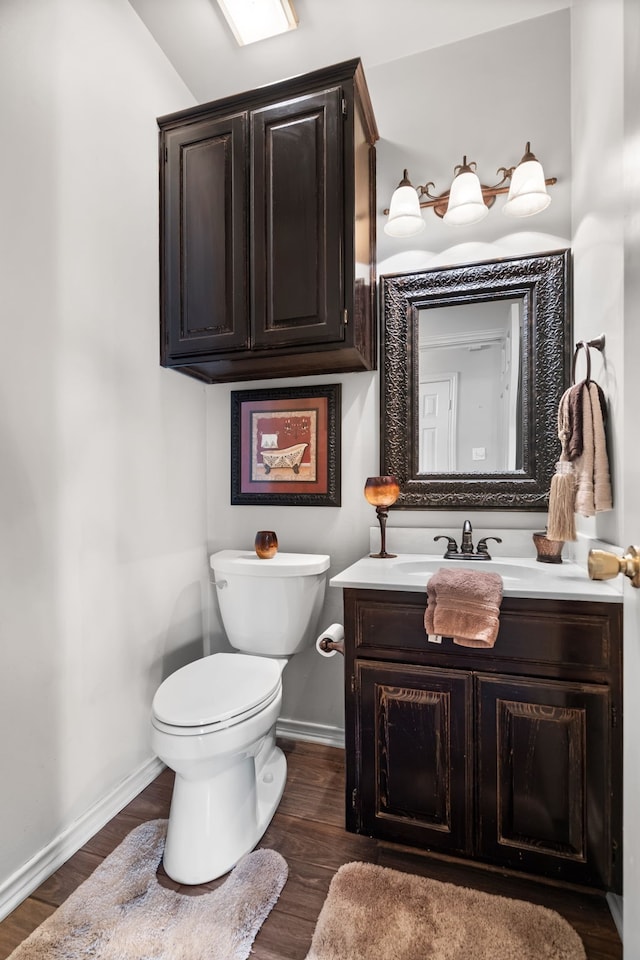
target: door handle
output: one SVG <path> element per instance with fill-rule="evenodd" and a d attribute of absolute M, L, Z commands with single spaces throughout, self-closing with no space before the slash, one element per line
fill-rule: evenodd
<path fill-rule="evenodd" d="M 594 580 L 608 580 L 621 573 L 631 579 L 632 586 L 640 589 L 640 546 L 633 546 L 628 547 L 623 557 L 618 557 L 611 552 L 594 549 L 590 550 L 588 556 L 588 573 L 590 578 Z"/>

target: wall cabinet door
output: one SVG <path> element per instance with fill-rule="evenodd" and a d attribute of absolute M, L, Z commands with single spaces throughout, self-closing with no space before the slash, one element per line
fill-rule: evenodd
<path fill-rule="evenodd" d="M 252 346 L 262 348 L 340 341 L 344 336 L 343 316 L 344 302 L 342 224 L 344 189 L 342 171 L 342 89 L 335 88 L 267 107 L 251 113 L 252 149 L 252 267 L 253 271 Z"/>
<path fill-rule="evenodd" d="M 249 311 L 247 248 L 247 114 L 241 113 L 172 129 L 166 134 L 161 158 L 163 203 L 161 209 L 161 266 L 162 286 L 161 360 L 166 363 L 186 358 L 241 349 L 249 346 Z"/>
<path fill-rule="evenodd" d="M 161 294 L 161 363 L 209 383 L 375 369 L 377 360 L 375 240 L 375 144 L 378 134 L 360 60 L 354 60 L 160 118 Z"/>
<path fill-rule="evenodd" d="M 610 694 L 606 686 L 480 675 L 476 677 L 478 720 L 477 738 L 478 826 L 478 854 L 506 866 L 524 869 L 537 874 L 605 887 L 611 884 L 612 843 L 610 818 L 611 796 Z"/>
<path fill-rule="evenodd" d="M 361 819 L 360 832 L 399 842 L 412 843 L 448 852 L 469 853 L 471 849 L 471 788 L 470 757 L 467 747 L 471 714 L 472 682 L 470 677 L 451 670 L 359 662 L 357 672 L 360 706 L 360 771 L 358 793 L 354 799 Z"/>

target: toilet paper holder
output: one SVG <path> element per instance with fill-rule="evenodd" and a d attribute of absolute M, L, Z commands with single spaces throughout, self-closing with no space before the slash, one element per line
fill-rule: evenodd
<path fill-rule="evenodd" d="M 319 648 L 324 652 L 327 653 L 335 651 L 344 656 L 344 640 L 335 641 L 328 637 L 323 637 L 318 643 Z"/>
<path fill-rule="evenodd" d="M 316 643 L 316 648 L 320 654 L 325 657 L 333 657 L 337 652 L 344 656 L 344 628 L 342 624 L 337 622 L 331 624 L 322 631 L 317 638 Z"/>

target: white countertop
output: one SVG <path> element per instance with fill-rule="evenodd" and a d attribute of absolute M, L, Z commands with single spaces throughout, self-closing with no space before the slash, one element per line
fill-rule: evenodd
<path fill-rule="evenodd" d="M 622 602 L 621 577 L 608 581 L 592 581 L 583 567 L 571 561 L 555 564 L 542 563 L 530 558 L 502 557 L 489 561 L 444 560 L 441 556 L 413 554 L 400 554 L 394 559 L 362 558 L 330 579 L 330 585 L 335 587 L 418 592 L 426 593 L 426 584 L 431 574 L 441 568 L 462 569 L 499 573 L 503 580 L 503 596 L 509 597 L 617 602 Z"/>

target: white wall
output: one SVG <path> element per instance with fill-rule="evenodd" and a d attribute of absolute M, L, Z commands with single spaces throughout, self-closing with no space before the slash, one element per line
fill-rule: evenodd
<path fill-rule="evenodd" d="M 0 771 L 0 889 L 29 860 L 150 759 L 148 718 L 152 693 L 164 674 L 200 652 L 205 569 L 205 403 L 203 386 L 158 367 L 158 286 L 157 115 L 193 103 L 193 98 L 125 0 L 3 0 L 0 16 L 0 250 L 3 372 L 0 378 L 0 566 Z"/>
<path fill-rule="evenodd" d="M 586 0 L 575 6 L 572 19 L 572 56 L 574 172 L 574 226 L 576 338 L 590 338 L 605 331 L 606 341 L 604 356 L 593 355 L 593 371 L 608 396 L 614 510 L 579 524 L 582 532 L 625 547 L 640 535 L 637 481 L 640 468 L 636 400 L 640 349 L 638 257 L 640 241 L 640 115 L 638 104 L 638 69 L 640 54 L 640 12 L 636 0 Z M 625 587 L 624 620 L 624 769 L 623 816 L 624 957 L 633 960 L 640 955 L 640 919 L 636 908 L 640 900 L 640 830 L 637 814 L 640 791 L 640 753 L 637 734 L 640 717 L 637 690 L 640 673 L 640 595 L 627 583 Z"/>
<path fill-rule="evenodd" d="M 572 166 L 570 131 L 571 121 L 570 76 L 570 11 L 564 10 L 366 70 L 367 78 L 381 137 L 378 146 L 378 270 L 382 274 L 558 249 L 569 245 Z M 490 185 L 502 180 L 497 168 L 519 163 L 527 141 L 543 164 L 547 177 L 556 176 L 559 182 L 551 188 L 552 202 L 545 212 L 527 220 L 510 219 L 500 212 L 506 198 L 500 197 L 484 221 L 467 227 L 449 227 L 430 210 L 424 211 L 426 230 L 415 238 L 404 240 L 385 236 L 383 212 L 406 167 L 414 186 L 433 181 L 432 194 L 446 191 L 464 155 L 477 163 L 477 172 L 482 182 Z"/>
<path fill-rule="evenodd" d="M 568 11 L 563 11 L 365 71 L 382 140 L 378 143 L 378 256 L 380 273 L 570 247 L 571 148 L 570 143 L 570 25 Z M 297 381 L 266 381 L 208 387 L 209 521 L 209 549 L 229 547 L 251 548 L 257 529 L 276 529 L 282 550 L 330 553 L 332 575 L 368 552 L 370 526 L 375 525 L 375 513 L 362 496 L 365 477 L 379 473 L 379 376 L 378 372 L 304 379 L 305 383 L 343 382 L 342 457 L 342 508 L 230 506 L 229 475 L 229 390 L 289 385 Z M 465 151 L 477 162 L 485 182 L 494 183 L 496 167 L 519 162 L 527 138 L 545 165 L 547 175 L 560 178 L 549 209 L 531 221 L 509 221 L 500 211 L 501 199 L 482 224 L 456 230 L 426 211 L 427 229 L 414 241 L 391 240 L 383 234 L 384 210 L 406 165 L 417 184 L 433 178 L 444 191 Z M 343 727 L 342 661 L 322 659 L 310 650 L 294 658 L 285 671 L 282 718 L 296 725 L 317 724 L 331 732 Z M 468 515 L 476 527 L 532 527 L 545 521 L 530 513 L 447 514 L 440 511 L 392 511 L 388 525 L 422 526 L 451 525 L 457 530 Z M 324 624 L 342 618 L 342 592 L 330 588 L 323 616 Z M 212 647 L 217 650 L 226 646 L 213 599 Z"/>
<path fill-rule="evenodd" d="M 572 16 L 572 130 L 574 156 L 573 187 L 574 315 L 575 340 L 590 339 L 605 331 L 607 347 L 602 355 L 592 349 L 592 375 L 603 386 L 609 406 L 608 436 L 611 456 L 614 509 L 589 520 L 580 519 L 579 528 L 583 533 L 617 544 L 624 536 L 621 526 L 623 511 L 622 461 L 624 328 L 623 320 L 624 260 L 623 140 L 624 136 L 623 53 L 624 32 L 621 0 L 586 0 L 574 8 Z M 578 360 L 577 377 L 585 374 L 584 359 Z"/>
<path fill-rule="evenodd" d="M 617 462 L 622 475 L 624 516 L 620 527 L 625 548 L 631 541 L 640 545 L 640 506 L 637 487 L 640 474 L 640 451 L 638 443 L 637 400 L 638 369 L 640 364 L 640 249 L 640 97 L 640 6 L 636 0 L 624 0 L 624 171 L 625 199 L 623 210 L 625 225 L 624 328 L 624 432 Z M 637 815 L 640 804 L 640 741 L 636 733 L 640 728 L 640 699 L 637 694 L 640 677 L 640 592 L 627 582 L 625 591 L 624 646 L 625 679 L 624 740 L 624 892 L 627 908 L 624 912 L 624 936 L 625 960 L 640 956 L 640 916 L 636 908 L 640 901 L 640 826 Z"/>

